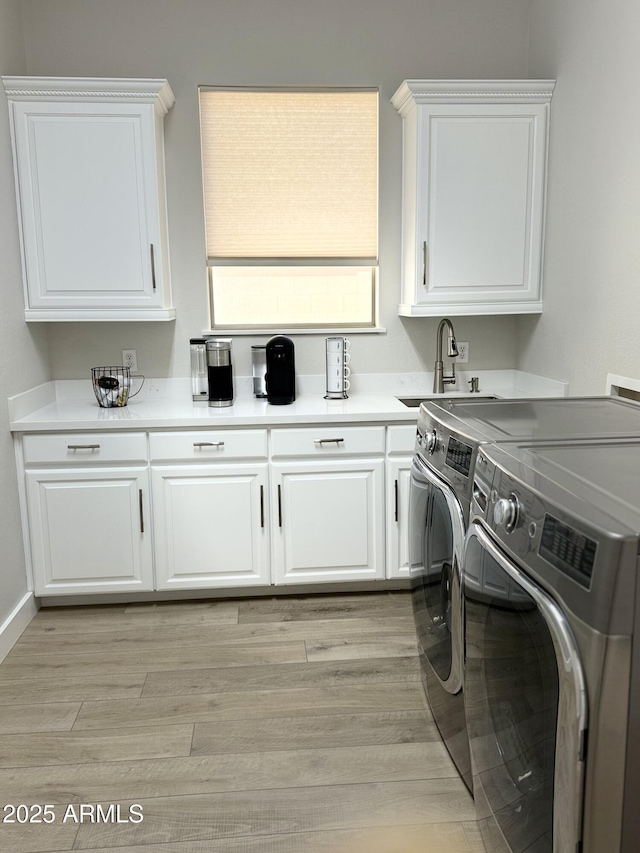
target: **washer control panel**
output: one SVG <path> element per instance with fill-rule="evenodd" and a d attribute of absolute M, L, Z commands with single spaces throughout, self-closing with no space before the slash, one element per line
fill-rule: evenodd
<path fill-rule="evenodd" d="M 627 635 L 635 629 L 635 590 L 639 568 L 638 535 L 632 532 L 626 534 L 613 515 L 606 515 L 583 494 L 579 482 L 556 481 L 531 460 L 529 445 L 516 453 L 509 445 L 480 445 L 473 477 L 473 498 L 470 509 L 470 521 L 479 522 L 505 557 L 548 592 L 582 622 L 603 633 Z"/>

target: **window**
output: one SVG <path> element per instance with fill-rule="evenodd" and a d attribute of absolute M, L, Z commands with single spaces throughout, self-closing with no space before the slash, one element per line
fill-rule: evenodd
<path fill-rule="evenodd" d="M 213 328 L 242 329 L 279 328 L 301 329 L 374 327 L 376 309 L 378 152 L 378 93 L 370 90 L 308 90 L 200 88 L 200 106 L 206 237 Z"/>

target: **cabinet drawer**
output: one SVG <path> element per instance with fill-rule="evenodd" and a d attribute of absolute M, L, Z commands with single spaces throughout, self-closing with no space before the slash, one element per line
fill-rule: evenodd
<path fill-rule="evenodd" d="M 409 425 L 400 425 L 387 427 L 387 454 L 402 454 L 404 455 L 412 454 L 414 450 L 417 428 L 416 424 Z"/>
<path fill-rule="evenodd" d="M 133 462 L 147 464 L 147 446 L 146 433 L 90 432 L 88 433 L 59 433 L 28 435 L 23 436 L 23 448 L 25 465 L 50 464 L 87 464 L 121 462 Z"/>
<path fill-rule="evenodd" d="M 333 427 L 294 429 L 282 429 L 272 430 L 272 453 L 273 457 L 330 456 L 338 456 L 373 455 L 384 454 L 385 446 L 385 430 L 384 426 L 366 427 L 346 427 L 338 425 Z"/>
<path fill-rule="evenodd" d="M 150 434 L 150 453 L 152 461 L 174 460 L 212 461 L 245 458 L 267 458 L 267 430 L 216 430 L 214 431 L 193 431 Z"/>

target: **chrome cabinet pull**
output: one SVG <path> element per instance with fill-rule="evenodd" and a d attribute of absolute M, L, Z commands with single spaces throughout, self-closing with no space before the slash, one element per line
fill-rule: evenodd
<path fill-rule="evenodd" d="M 399 505 L 398 494 L 398 481 L 399 480 L 395 479 L 394 484 L 395 508 L 395 513 L 394 511 L 395 518 L 395 522 L 398 522 Z"/>
<path fill-rule="evenodd" d="M 261 528 L 264 528 L 264 487 L 262 484 L 260 487 L 260 510 Z"/>
<path fill-rule="evenodd" d="M 93 450 L 100 449 L 100 444 L 81 444 L 75 445 L 67 445 L 67 450 Z"/>
<path fill-rule="evenodd" d="M 150 243 L 150 257 L 151 265 L 152 285 L 153 291 L 156 291 L 156 279 L 155 260 L 154 245 Z"/>
<path fill-rule="evenodd" d="M 319 444 L 321 445 L 327 443 L 333 443 L 337 444 L 344 443 L 344 438 L 321 438 L 323 439 L 317 438 L 319 439 L 314 439 L 314 444 Z"/>
<path fill-rule="evenodd" d="M 195 448 L 210 447 L 215 447 L 218 449 L 224 448 L 224 441 L 218 441 L 212 442 L 206 441 L 204 442 L 194 442 L 193 445 Z"/>
<path fill-rule="evenodd" d="M 144 525 L 143 502 L 143 494 L 142 489 L 139 489 L 139 505 L 140 527 L 140 532 L 144 534 Z"/>
<path fill-rule="evenodd" d="M 279 527 L 282 528 L 282 505 L 281 486 L 282 485 L 278 484 L 278 513 Z"/>

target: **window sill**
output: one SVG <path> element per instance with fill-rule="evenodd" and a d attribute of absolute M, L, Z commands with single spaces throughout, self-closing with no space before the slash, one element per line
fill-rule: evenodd
<path fill-rule="evenodd" d="M 320 328 L 308 329 L 279 327 L 248 329 L 244 328 L 236 329 L 227 328 L 207 329 L 202 331 L 202 336 L 219 336 L 223 337 L 242 336 L 255 336 L 284 334 L 292 336 L 296 335 L 351 336 L 359 334 L 386 334 L 386 327 L 377 326 L 364 328 L 359 327 L 349 328 Z"/>

